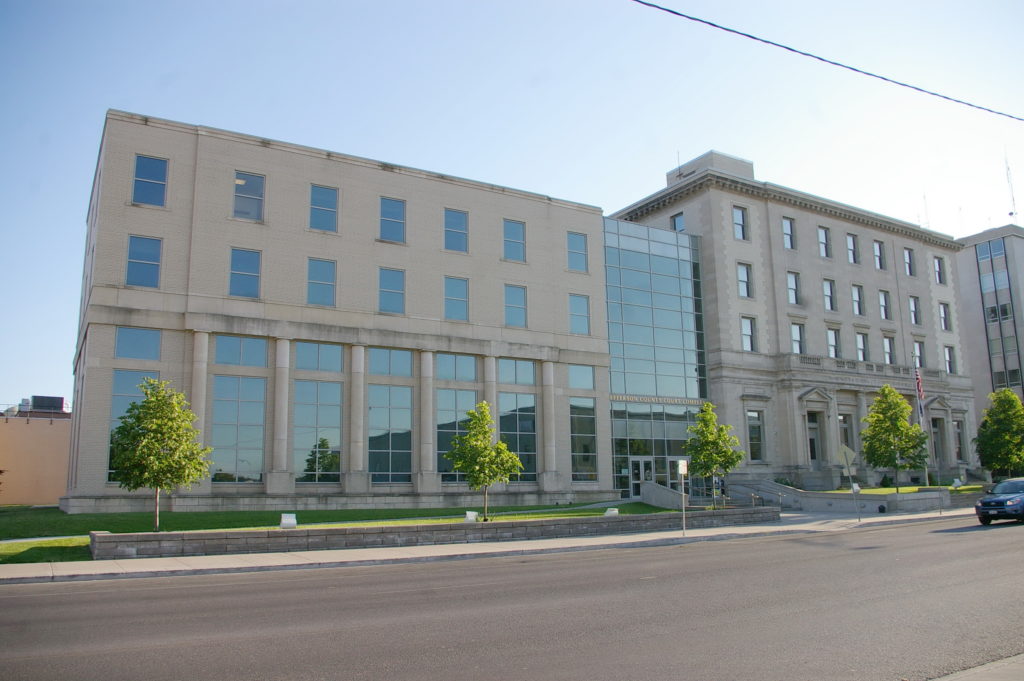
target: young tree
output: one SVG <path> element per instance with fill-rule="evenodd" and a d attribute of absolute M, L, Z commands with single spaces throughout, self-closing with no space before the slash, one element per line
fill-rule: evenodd
<path fill-rule="evenodd" d="M 927 436 L 918 424 L 912 424 L 908 421 L 913 408 L 891 385 L 885 384 L 881 388 L 867 415 L 863 420 L 867 425 L 861 434 L 863 455 L 866 463 L 877 468 L 889 468 L 893 470 L 893 477 L 897 492 L 899 492 L 898 471 L 923 468 L 927 463 L 927 455 L 925 448 Z"/>
<path fill-rule="evenodd" d="M 208 475 L 210 462 L 206 456 L 212 449 L 199 444 L 196 440 L 198 432 L 193 425 L 195 417 L 183 395 L 169 387 L 169 382 L 148 378 L 139 386 L 144 396 L 143 401 L 130 404 L 118 427 L 114 430 L 111 437 L 112 463 L 119 486 L 130 491 L 145 488 L 154 489 L 154 531 L 159 531 L 159 500 L 160 490 L 190 485 Z"/>
<path fill-rule="evenodd" d="M 982 466 L 991 471 L 1011 475 L 1024 470 L 1024 406 L 1018 396 L 1011 389 L 1005 388 L 989 395 L 991 406 L 983 412 L 983 418 L 974 441 Z"/>
<path fill-rule="evenodd" d="M 463 473 L 470 488 L 474 490 L 483 489 L 484 495 L 484 521 L 488 521 L 488 488 L 495 484 L 506 482 L 524 467 L 517 454 L 510 451 L 503 441 L 494 442 L 494 423 L 491 418 L 488 402 L 484 401 L 476 405 L 476 409 L 466 412 L 468 419 L 465 434 L 454 437 L 452 447 L 445 455 L 451 462 L 454 470 Z"/>
<path fill-rule="evenodd" d="M 696 424 L 686 429 L 693 435 L 683 443 L 684 454 L 690 457 L 690 474 L 700 477 L 723 476 L 738 465 L 742 459 L 743 453 L 736 449 L 739 445 L 738 438 L 730 434 L 732 425 L 718 425 L 714 405 L 706 401 L 698 413 Z M 715 497 L 713 492 L 712 496 L 713 506 Z"/>

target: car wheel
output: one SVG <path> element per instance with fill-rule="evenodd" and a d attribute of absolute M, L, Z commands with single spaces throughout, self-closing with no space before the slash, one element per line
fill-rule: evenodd
<path fill-rule="evenodd" d="M 991 524 L 992 520 L 991 518 L 983 516 L 982 516 L 978 518 L 980 524 L 987 526 Z"/>

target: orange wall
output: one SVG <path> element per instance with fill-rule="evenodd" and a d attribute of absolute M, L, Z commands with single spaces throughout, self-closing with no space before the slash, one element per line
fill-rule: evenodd
<path fill-rule="evenodd" d="M 71 424 L 71 419 L 24 418 L 0 416 L 0 470 L 6 471 L 0 478 L 0 504 L 56 505 L 60 497 L 66 494 Z"/>

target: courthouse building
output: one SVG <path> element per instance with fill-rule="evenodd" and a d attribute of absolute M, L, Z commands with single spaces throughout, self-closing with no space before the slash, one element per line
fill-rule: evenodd
<path fill-rule="evenodd" d="M 177 510 L 461 505 L 470 491 L 444 456 L 468 409 L 487 400 L 503 438 L 525 463 L 521 475 L 494 491 L 501 503 L 543 503 L 638 497 L 643 480 L 678 488 L 672 465 L 702 402 L 716 402 L 721 422 L 734 424 L 746 453 L 737 481 L 784 477 L 814 489 L 837 484 L 846 449 L 857 452 L 860 421 L 880 384 L 889 382 L 915 401 L 913 365 L 922 367 L 926 417 L 934 448 L 933 469 L 948 477 L 974 465 L 967 441 L 974 428 L 969 381 L 961 372 L 954 256 L 960 246 L 946 237 L 867 212 L 754 180 L 750 163 L 711 152 L 671 173 L 667 188 L 606 219 L 599 208 L 493 185 L 231 132 L 113 111 L 107 115 L 89 209 L 78 343 L 68 492 L 61 507 L 74 512 L 146 508 L 146 493 L 127 494 L 111 478 L 108 436 L 147 376 L 168 380 L 189 399 L 205 444 L 213 447 L 211 478 L 172 497 Z"/>

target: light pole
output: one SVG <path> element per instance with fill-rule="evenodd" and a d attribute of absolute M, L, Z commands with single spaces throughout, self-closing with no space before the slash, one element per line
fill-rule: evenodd
<path fill-rule="evenodd" d="M 686 509 L 688 497 L 685 484 L 690 457 L 684 457 L 677 461 L 678 473 L 680 477 L 680 489 L 682 496 L 682 533 L 684 537 L 686 533 Z"/>

